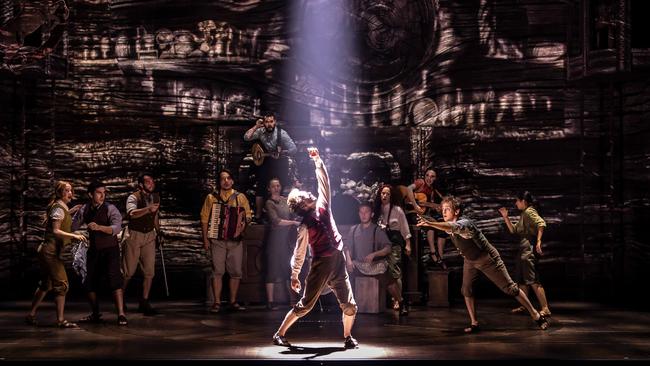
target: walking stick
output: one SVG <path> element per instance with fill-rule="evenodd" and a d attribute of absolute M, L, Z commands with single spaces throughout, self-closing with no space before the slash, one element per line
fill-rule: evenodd
<path fill-rule="evenodd" d="M 158 246 L 160 251 L 161 261 L 163 272 L 163 276 L 166 294 L 167 297 L 169 297 L 169 293 L 168 282 L 166 272 L 164 257 L 163 246 L 164 240 L 161 235 L 158 232 L 156 238 L 157 240 L 159 245 Z"/>

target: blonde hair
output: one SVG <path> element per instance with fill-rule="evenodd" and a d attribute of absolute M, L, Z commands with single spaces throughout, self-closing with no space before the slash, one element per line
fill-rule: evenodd
<path fill-rule="evenodd" d="M 301 204 L 307 199 L 315 200 L 315 197 L 311 193 L 294 188 L 290 192 L 287 199 L 287 203 L 291 211 L 299 215 L 304 216 L 307 212 L 301 208 Z"/>
<path fill-rule="evenodd" d="M 66 189 L 66 186 L 69 185 L 71 189 L 73 196 L 74 194 L 74 189 L 71 183 L 61 180 L 55 184 L 53 193 L 50 197 L 50 200 L 47 206 L 47 210 L 49 211 L 49 208 L 59 199 L 63 198 L 64 193 Z M 44 219 L 43 224 L 47 223 L 48 218 L 46 212 L 46 216 Z"/>

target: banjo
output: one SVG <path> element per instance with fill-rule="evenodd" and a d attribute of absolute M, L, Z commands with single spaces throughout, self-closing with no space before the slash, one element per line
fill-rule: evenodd
<path fill-rule="evenodd" d="M 266 152 L 262 146 L 259 142 L 255 142 L 252 146 L 251 150 L 251 154 L 253 161 L 256 166 L 261 166 L 263 163 L 266 157 L 271 157 L 277 160 L 281 156 L 287 156 L 286 151 L 277 152 L 273 153 Z"/>
<path fill-rule="evenodd" d="M 251 154 L 253 161 L 256 166 L 260 166 L 263 164 L 266 157 L 270 157 L 276 159 L 277 159 L 281 156 L 288 156 L 287 151 L 271 152 L 267 152 L 259 141 L 252 144 L 251 150 Z M 276 128 L 276 145 L 280 146 L 279 141 L 280 143 L 280 129 L 278 125 Z"/>

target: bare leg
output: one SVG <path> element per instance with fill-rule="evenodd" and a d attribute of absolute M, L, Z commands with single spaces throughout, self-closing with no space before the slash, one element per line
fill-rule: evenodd
<path fill-rule="evenodd" d="M 443 259 L 444 251 L 444 247 L 446 242 L 446 238 L 438 237 L 437 240 L 437 245 L 439 258 L 442 260 Z"/>
<path fill-rule="evenodd" d="M 518 295 L 515 297 L 520 304 L 524 306 L 531 316 L 532 320 L 538 320 L 540 316 L 539 312 L 535 309 L 524 292 L 520 289 Z"/>
<path fill-rule="evenodd" d="M 549 314 L 551 313 L 549 307 L 546 297 L 544 287 L 540 284 L 535 284 L 531 285 L 532 288 L 534 293 L 535 293 L 540 304 L 540 307 L 543 313 Z"/>
<path fill-rule="evenodd" d="M 213 298 L 214 296 L 213 303 L 213 304 L 218 305 L 220 305 L 221 301 L 222 281 L 222 276 L 213 275 L 212 280 Z"/>
<path fill-rule="evenodd" d="M 401 290 L 397 281 L 393 282 L 387 286 L 387 289 L 390 295 L 396 300 L 400 302 L 403 300 L 401 294 Z"/>
<path fill-rule="evenodd" d="M 153 278 L 151 277 L 145 277 L 143 280 L 143 294 L 142 296 L 145 301 L 148 300 L 150 292 L 152 285 Z"/>
<path fill-rule="evenodd" d="M 299 318 L 295 315 L 294 310 L 295 309 L 291 309 L 286 315 L 282 323 L 279 328 L 277 333 L 281 336 L 285 336 L 286 332 Z M 345 324 L 344 322 L 344 326 L 345 328 Z"/>
<path fill-rule="evenodd" d="M 118 289 L 113 291 L 113 296 L 116 309 L 118 316 L 120 315 L 125 316 L 125 314 L 123 306 L 123 291 L 122 289 Z"/>
<path fill-rule="evenodd" d="M 31 308 L 29 314 L 32 318 L 33 317 L 35 316 L 38 308 L 47 294 L 47 291 L 44 291 L 39 288 L 37 288 L 33 297 Z"/>
<path fill-rule="evenodd" d="M 351 335 L 351 330 L 354 323 L 355 317 L 355 315 L 349 315 L 343 314 L 342 320 L 343 324 L 343 333 L 344 338 L 346 338 Z"/>
<path fill-rule="evenodd" d="M 469 296 L 465 296 L 464 298 L 469 317 L 472 325 L 478 325 L 475 308 L 475 299 L 473 296 L 467 297 Z"/>
<path fill-rule="evenodd" d="M 230 291 L 230 303 L 235 303 L 237 298 L 237 294 L 240 282 L 240 279 L 232 279 L 232 277 L 229 281 Z"/>
<path fill-rule="evenodd" d="M 274 283 L 266 283 L 265 285 L 266 287 L 267 303 L 269 303 L 273 302 L 274 296 Z"/>
<path fill-rule="evenodd" d="M 54 300 L 56 307 L 56 312 L 57 322 L 61 322 L 64 320 L 64 316 L 65 296 L 63 295 L 57 295 Z"/>

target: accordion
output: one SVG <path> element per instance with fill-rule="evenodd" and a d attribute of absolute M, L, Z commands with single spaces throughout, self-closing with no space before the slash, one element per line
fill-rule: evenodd
<path fill-rule="evenodd" d="M 242 224 L 245 219 L 245 209 L 242 207 L 232 207 L 225 203 L 218 203 L 214 202 L 212 206 L 209 222 L 208 231 L 208 238 L 220 240 L 240 240 L 242 235 Z"/>

